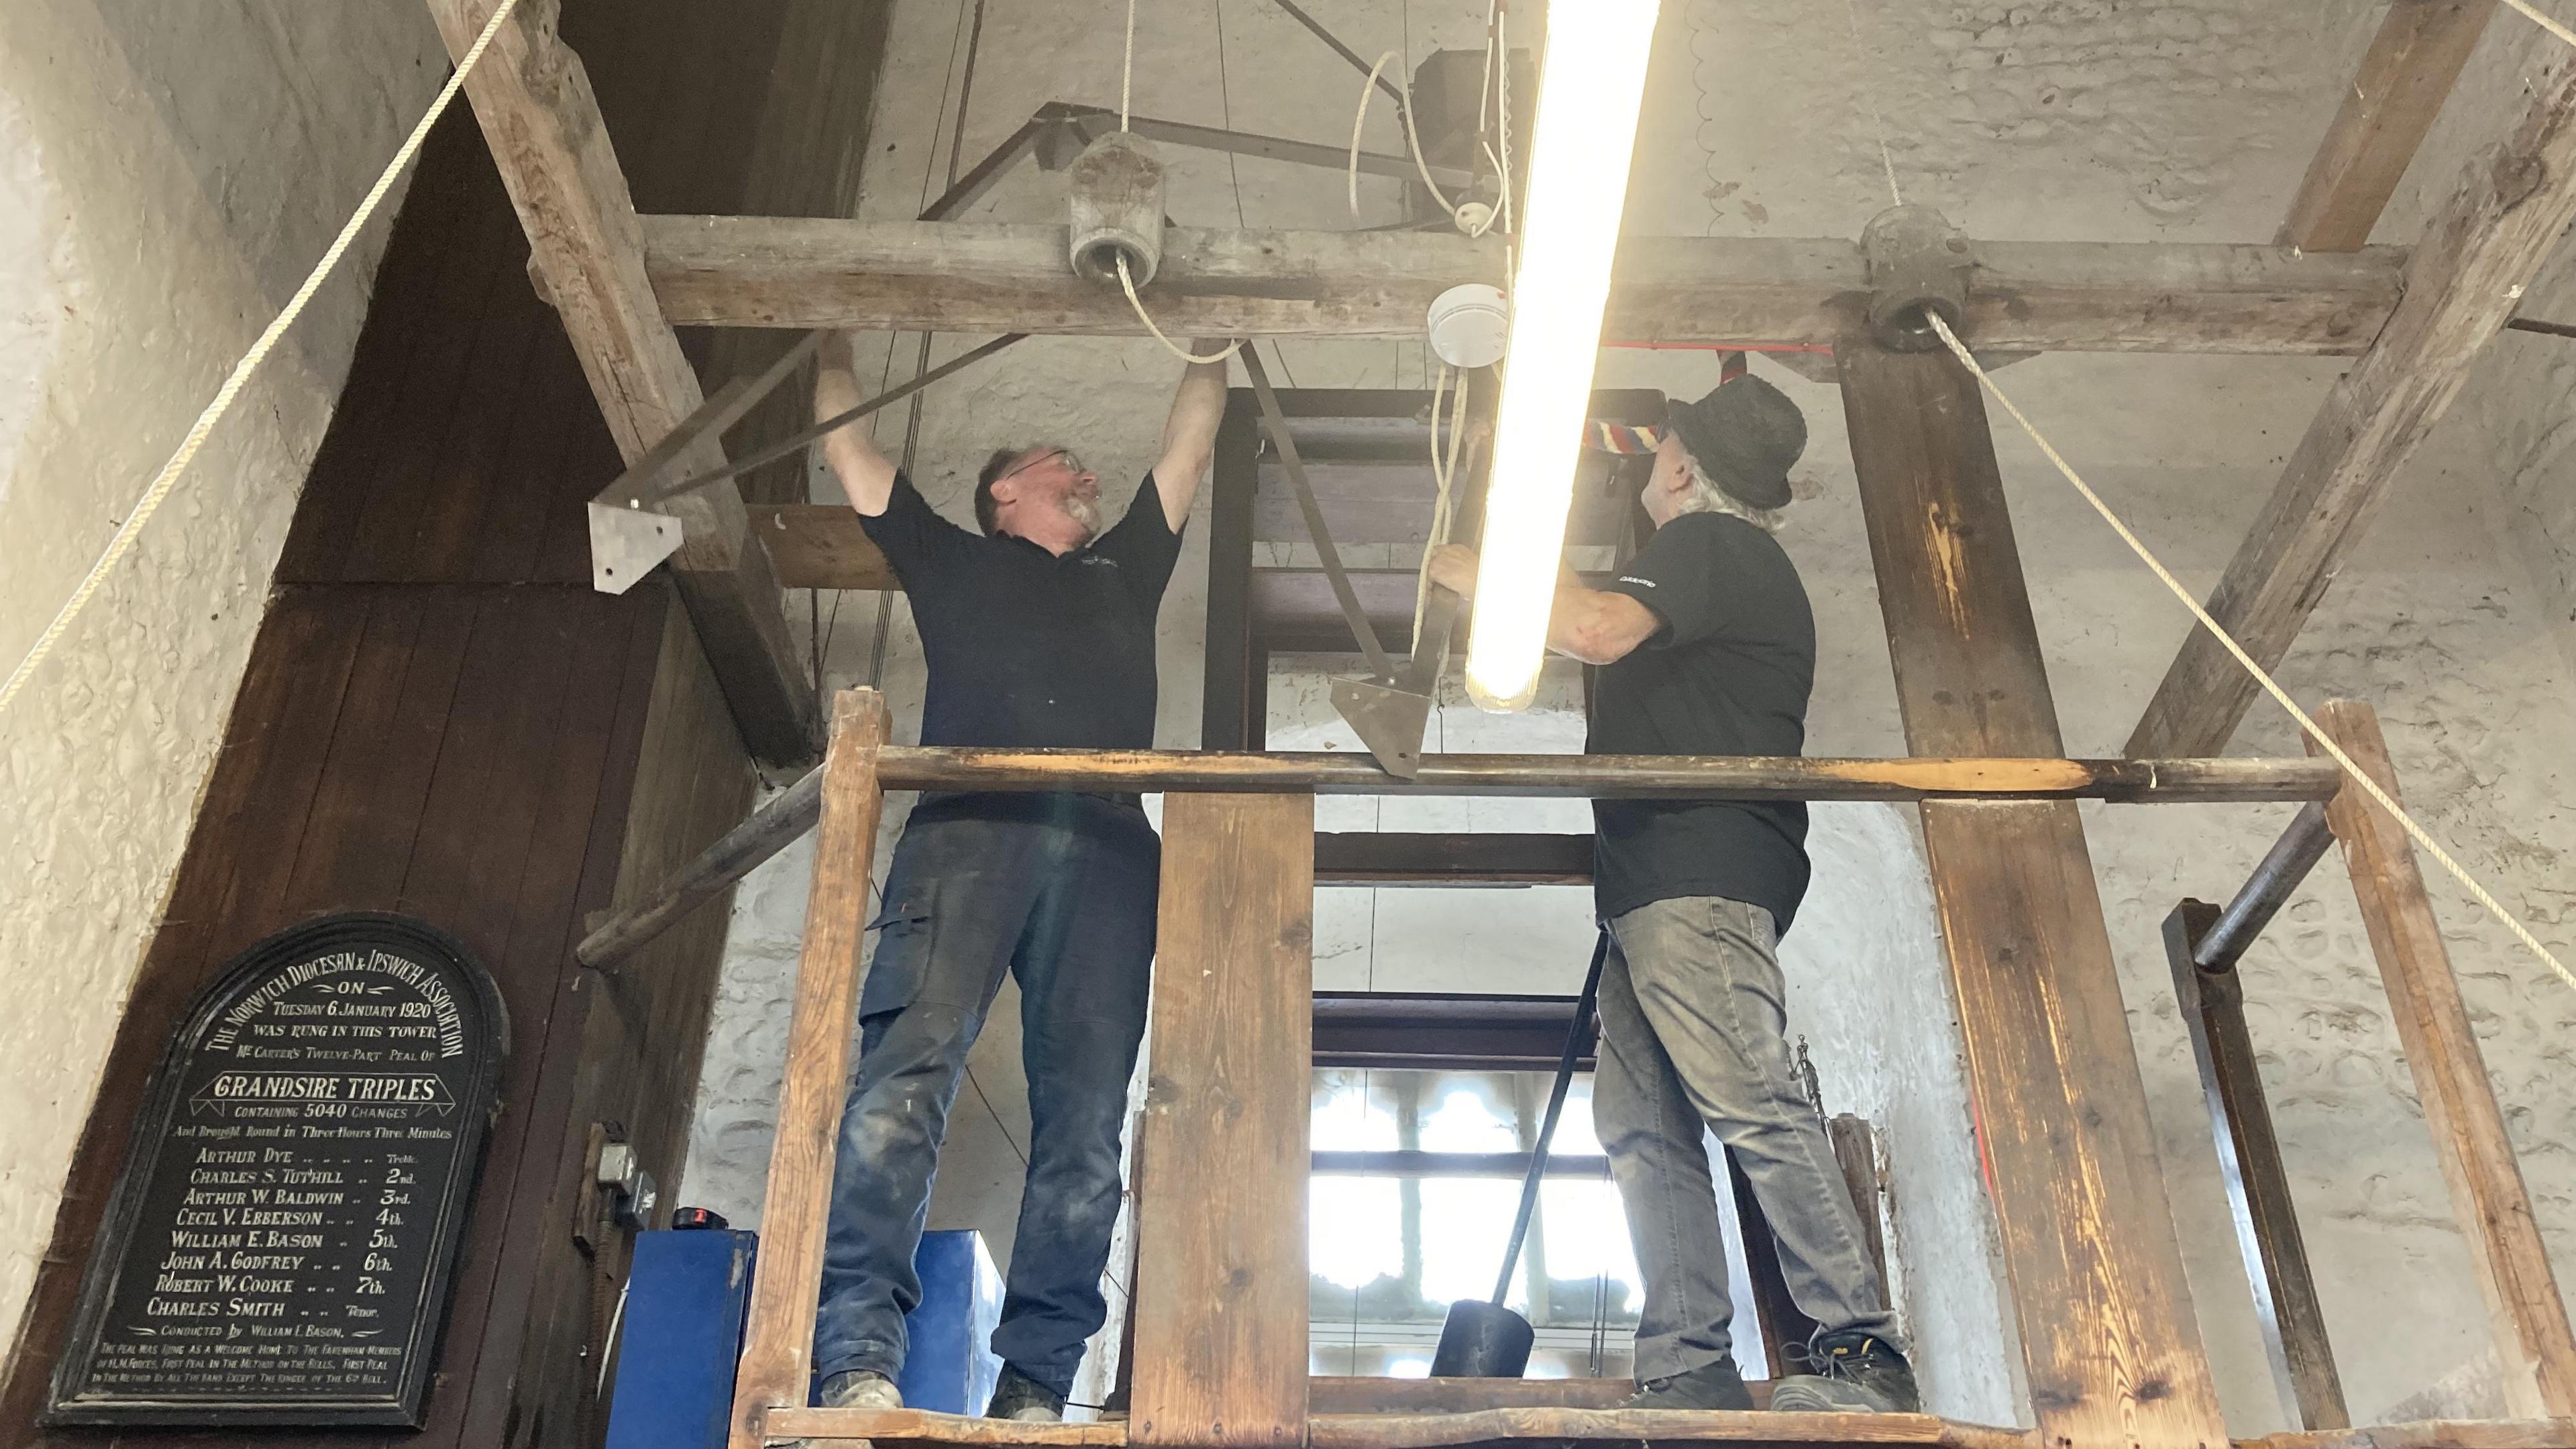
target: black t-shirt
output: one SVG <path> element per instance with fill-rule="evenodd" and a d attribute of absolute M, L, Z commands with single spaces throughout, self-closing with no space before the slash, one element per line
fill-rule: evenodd
<path fill-rule="evenodd" d="M 1795 566 L 1770 534 L 1739 517 L 1704 513 L 1683 515 L 1662 527 L 1607 591 L 1628 595 L 1651 608 L 1663 625 L 1643 646 L 1597 673 L 1590 716 L 1587 754 L 1800 755 L 1817 647 L 1810 604 Z M 1596 801 L 1596 907 L 1606 919 L 1668 897 L 1715 895 L 1765 907 L 1785 933 L 1808 884 L 1804 803 Z"/>
<path fill-rule="evenodd" d="M 886 512 L 860 521 L 903 583 L 923 642 L 928 675 L 921 743 L 928 745 L 1035 748 L 1143 749 L 1152 747 L 1156 715 L 1156 617 L 1181 546 L 1149 473 L 1122 520 L 1084 547 L 1059 556 L 1021 537 L 972 533 L 939 515 L 904 476 L 897 475 Z"/>

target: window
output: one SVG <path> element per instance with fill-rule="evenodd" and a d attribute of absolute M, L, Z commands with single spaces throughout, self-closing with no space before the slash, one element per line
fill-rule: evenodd
<path fill-rule="evenodd" d="M 1504 1159 L 1534 1146 L 1552 1077 L 1537 1073 L 1325 1069 L 1314 1076 L 1312 1144 L 1317 1153 L 1385 1155 L 1328 1159 L 1312 1179 L 1310 1206 L 1311 1371 L 1319 1375 L 1426 1375 L 1450 1301 L 1491 1295 L 1521 1193 L 1521 1167 Z M 1572 1084 L 1550 1156 L 1561 1172 L 1544 1180 L 1528 1239 L 1505 1300 L 1537 1328 L 1531 1376 L 1625 1376 L 1641 1297 L 1640 1280 L 1620 1203 L 1592 1129 L 1588 1075 Z M 1581 1176 L 1560 1175 L 1569 1164 L 1585 1168 Z"/>

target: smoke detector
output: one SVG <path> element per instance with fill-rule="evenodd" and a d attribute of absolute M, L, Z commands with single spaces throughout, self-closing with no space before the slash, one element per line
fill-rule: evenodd
<path fill-rule="evenodd" d="M 1429 304 L 1427 327 L 1430 344 L 1436 355 L 1449 365 L 1464 369 L 1490 366 L 1503 357 L 1508 335 L 1509 313 L 1502 291 L 1488 284 L 1468 283 L 1445 290 Z"/>

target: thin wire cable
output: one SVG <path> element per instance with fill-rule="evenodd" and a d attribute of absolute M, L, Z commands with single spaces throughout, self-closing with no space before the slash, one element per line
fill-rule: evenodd
<path fill-rule="evenodd" d="M 2211 614 L 2095 492 L 1993 380 L 1935 310 L 1924 313 L 1947 347 L 2001 404 L 2064 477 L 2136 555 L 2252 677 L 2274 699 L 2363 792 L 2396 821 L 2407 835 L 2570 987 L 2576 987 L 2576 974 L 2483 886 L 2385 790 L 2347 754 Z"/>
<path fill-rule="evenodd" d="M 2572 46 L 2576 46 L 2576 31 L 2550 17 L 2525 0 L 2504 0 L 2508 5 L 2560 40 Z"/>
<path fill-rule="evenodd" d="M 0 689 L 0 710 L 17 696 L 101 586 L 106 575 L 130 552 L 143 527 L 160 509 L 213 430 L 231 408 L 243 388 L 326 281 L 412 159 L 514 9 L 518 0 L 502 0 L 441 90 L 293 296 L 236 365 L 82 580 Z"/>
<path fill-rule="evenodd" d="M 1480 236 L 1492 228 L 1500 212 L 1475 201 L 1466 204 L 1483 212 L 1472 220 L 1460 205 L 1452 203 L 1432 177 L 1419 141 L 1408 84 L 1400 108 L 1409 150 L 1423 184 L 1437 205 L 1468 235 Z M 1362 130 L 1379 77 L 1388 63 L 1401 59 L 1400 52 L 1390 50 L 1382 54 L 1372 66 L 1363 85 L 1360 101 L 1356 110 L 1347 171 L 1349 207 L 1355 216 L 1358 212 L 1357 166 Z"/>
<path fill-rule="evenodd" d="M 1892 204 L 1902 206 L 1903 201 L 1888 140 L 1888 129 L 1875 95 L 1864 74 L 1860 89 L 1871 117 Z M 1869 57 L 1859 10 L 1860 0 L 1846 0 L 1848 17 L 1857 56 L 1865 73 L 1869 65 Z"/>
<path fill-rule="evenodd" d="M 1430 587 L 1430 565 L 1433 552 L 1445 542 L 1453 510 L 1453 487 L 1465 425 L 1465 409 L 1469 372 L 1443 365 L 1435 382 L 1431 411 L 1431 450 L 1436 489 L 1435 509 L 1417 579 L 1417 595 L 1412 628 L 1413 649 L 1419 652 Z M 1457 385 L 1450 402 L 1450 419 L 1445 467 L 1440 430 L 1440 406 L 1443 388 L 1454 372 Z"/>

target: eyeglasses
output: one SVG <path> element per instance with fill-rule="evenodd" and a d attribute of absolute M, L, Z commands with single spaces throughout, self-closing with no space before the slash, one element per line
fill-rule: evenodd
<path fill-rule="evenodd" d="M 1075 474 L 1081 474 L 1088 471 L 1076 454 L 1066 448 L 1054 448 L 1042 453 L 1036 457 L 1013 467 L 995 479 L 996 484 L 1021 472 L 1052 460 L 1060 461 L 1066 469 Z"/>

